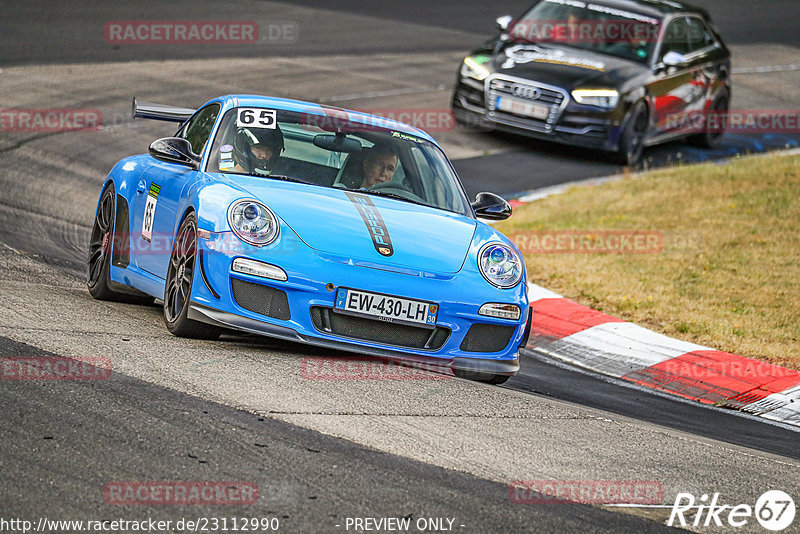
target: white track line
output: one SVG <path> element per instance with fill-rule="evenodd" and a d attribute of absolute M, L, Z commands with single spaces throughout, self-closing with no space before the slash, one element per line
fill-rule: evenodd
<path fill-rule="evenodd" d="M 326 98 L 323 101 L 332 102 L 345 101 L 381 97 L 423 93 L 439 91 L 444 89 L 444 86 L 439 86 L 435 87 L 425 87 L 421 88 L 417 87 L 382 91 L 359 93 L 343 95 Z"/>
<path fill-rule="evenodd" d="M 733 74 L 755 74 L 760 73 L 783 72 L 800 70 L 800 64 L 790 64 L 788 65 L 783 65 L 767 66 L 747 68 L 733 69 Z"/>

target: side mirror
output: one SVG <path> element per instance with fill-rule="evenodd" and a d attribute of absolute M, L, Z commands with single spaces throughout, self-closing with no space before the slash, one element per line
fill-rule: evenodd
<path fill-rule="evenodd" d="M 158 160 L 188 166 L 194 169 L 198 169 L 200 164 L 200 156 L 194 153 L 188 140 L 181 138 L 171 137 L 156 140 L 149 146 L 149 154 Z"/>
<path fill-rule="evenodd" d="M 513 20 L 513 17 L 510 15 L 506 15 L 497 18 L 495 22 L 498 29 L 502 32 L 507 31 L 510 24 Z"/>
<path fill-rule="evenodd" d="M 492 193 L 482 192 L 477 195 L 475 200 L 472 205 L 477 217 L 489 220 L 504 220 L 510 217 L 512 213 L 512 209 L 509 203 L 499 196 Z"/>
<path fill-rule="evenodd" d="M 663 64 L 668 67 L 684 67 L 688 66 L 688 62 L 685 56 L 678 52 L 674 51 L 670 51 L 665 54 L 663 60 Z"/>

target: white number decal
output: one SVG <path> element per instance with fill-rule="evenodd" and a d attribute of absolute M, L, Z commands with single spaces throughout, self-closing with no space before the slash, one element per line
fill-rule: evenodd
<path fill-rule="evenodd" d="M 151 241 L 152 237 L 152 231 L 154 219 L 154 215 L 157 202 L 157 197 L 150 195 L 147 196 L 143 220 L 142 233 L 142 237 L 148 241 Z"/>
<path fill-rule="evenodd" d="M 276 111 L 272 110 L 255 108 L 239 108 L 237 118 L 237 127 L 249 127 L 267 129 L 276 129 L 277 126 Z"/>

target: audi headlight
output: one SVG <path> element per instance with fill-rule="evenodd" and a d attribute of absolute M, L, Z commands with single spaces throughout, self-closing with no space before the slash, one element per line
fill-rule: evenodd
<path fill-rule="evenodd" d="M 468 77 L 480 81 L 484 80 L 490 75 L 490 70 L 485 67 L 472 57 L 465 57 L 461 70 L 461 75 L 464 77 Z"/>
<path fill-rule="evenodd" d="M 234 233 L 243 241 L 254 246 L 264 246 L 270 244 L 278 237 L 279 227 L 277 219 L 270 209 L 258 201 L 248 199 L 237 201 L 230 206 L 228 212 L 228 222 Z"/>
<path fill-rule="evenodd" d="M 613 89 L 577 89 L 572 91 L 572 96 L 578 103 L 583 104 L 612 109 L 616 107 L 619 100 L 619 92 Z"/>
<path fill-rule="evenodd" d="M 516 286 L 521 279 L 523 272 L 523 262 L 519 255 L 510 247 L 500 243 L 490 243 L 482 248 L 478 256 L 478 263 L 480 271 L 486 280 L 493 285 L 502 288 L 510 288 Z"/>

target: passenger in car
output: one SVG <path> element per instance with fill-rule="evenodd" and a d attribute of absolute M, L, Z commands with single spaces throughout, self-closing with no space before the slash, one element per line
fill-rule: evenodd
<path fill-rule="evenodd" d="M 362 163 L 363 180 L 361 187 L 366 188 L 370 188 L 376 185 L 390 181 L 392 179 L 398 164 L 398 156 L 392 147 L 386 144 L 378 144 L 373 146 L 369 151 Z"/>

